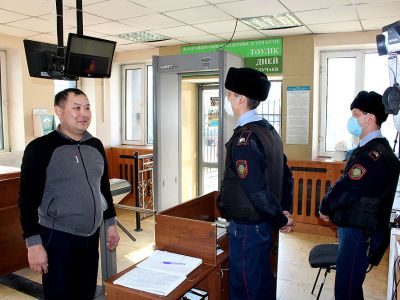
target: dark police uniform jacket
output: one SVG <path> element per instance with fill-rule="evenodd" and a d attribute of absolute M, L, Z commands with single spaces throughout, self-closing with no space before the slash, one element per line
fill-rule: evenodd
<path fill-rule="evenodd" d="M 342 176 L 328 192 L 321 201 L 320 209 L 321 213 L 329 216 L 331 221 L 335 224 L 342 227 L 351 227 L 363 229 L 370 238 L 377 234 L 383 234 L 383 240 L 372 252 L 368 252 L 369 260 L 372 265 L 378 265 L 386 250 L 389 244 L 390 234 L 390 230 L 389 221 L 398 179 L 399 175 L 400 165 L 398 158 L 394 154 L 386 138 L 375 138 L 363 146 L 356 148 L 348 159 Z"/>
<path fill-rule="evenodd" d="M 348 159 L 342 176 L 328 192 L 324 197 L 321 203 L 320 208 L 321 213 L 329 216 L 332 222 L 340 226 L 349 226 L 364 229 L 370 232 L 383 231 L 389 222 L 391 210 L 398 181 L 400 166 L 399 160 L 394 154 L 386 138 L 375 138 L 363 146 L 356 148 Z"/>
<path fill-rule="evenodd" d="M 222 181 L 220 197 L 216 200 L 222 216 L 228 219 L 233 219 L 237 222 L 247 224 L 254 224 L 262 222 L 266 222 L 276 228 L 284 227 L 287 223 L 287 217 L 283 214 L 282 210 L 290 211 L 292 206 L 292 175 L 287 163 L 280 137 L 271 124 L 264 120 L 249 123 L 236 128 L 233 135 L 226 145 L 227 157 L 226 156 L 224 177 Z"/>

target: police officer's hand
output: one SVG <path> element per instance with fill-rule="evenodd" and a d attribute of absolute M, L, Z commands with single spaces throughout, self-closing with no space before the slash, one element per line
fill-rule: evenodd
<path fill-rule="evenodd" d="M 28 261 L 31 269 L 36 272 L 40 273 L 40 274 L 49 272 L 48 271 L 48 260 L 47 253 L 45 249 L 42 244 L 32 246 L 28 247 Z"/>
<path fill-rule="evenodd" d="M 288 218 L 288 222 L 287 223 L 284 227 L 280 228 L 280 232 L 285 234 L 291 231 L 295 225 L 295 223 L 293 219 L 289 217 L 286 218 Z"/>
<path fill-rule="evenodd" d="M 323 220 L 329 222 L 330 220 L 329 216 L 325 215 L 320 212 L 319 213 L 319 217 Z"/>

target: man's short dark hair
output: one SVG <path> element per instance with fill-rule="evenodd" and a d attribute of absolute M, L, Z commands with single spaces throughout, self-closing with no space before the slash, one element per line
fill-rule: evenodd
<path fill-rule="evenodd" d="M 63 106 L 66 102 L 69 94 L 71 94 L 71 93 L 78 96 L 81 95 L 85 96 L 87 98 L 86 94 L 82 91 L 80 89 L 74 88 L 69 88 L 65 89 L 56 94 L 54 100 L 54 106 L 59 106 L 59 107 Z"/>
<path fill-rule="evenodd" d="M 248 109 L 251 110 L 255 109 L 260 105 L 260 101 L 248 98 Z"/>

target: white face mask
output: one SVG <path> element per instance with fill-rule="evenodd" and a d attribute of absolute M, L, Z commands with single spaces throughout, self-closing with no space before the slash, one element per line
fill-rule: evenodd
<path fill-rule="evenodd" d="M 231 102 L 229 101 L 227 96 L 225 96 L 224 101 L 224 109 L 227 114 L 231 116 L 234 116 L 234 114 Z"/>

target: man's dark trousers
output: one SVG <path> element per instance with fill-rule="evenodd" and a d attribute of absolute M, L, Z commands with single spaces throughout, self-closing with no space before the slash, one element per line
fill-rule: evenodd
<path fill-rule="evenodd" d="M 271 226 L 266 223 L 261 223 L 256 225 L 240 224 L 230 219 L 230 224 L 228 228 L 229 250 L 229 300 L 276 300 L 276 282 L 272 272 L 269 257 L 271 242 Z"/>
<path fill-rule="evenodd" d="M 82 300 L 92 300 L 95 294 L 97 279 L 99 252 L 98 254 L 99 236 L 99 229 L 92 236 L 84 237 L 69 234 L 64 232 L 42 227 L 41 234 L 42 241 L 45 246 L 48 256 L 48 273 L 43 275 L 43 285 L 44 295 L 46 300 L 69 300 L 73 299 Z"/>

